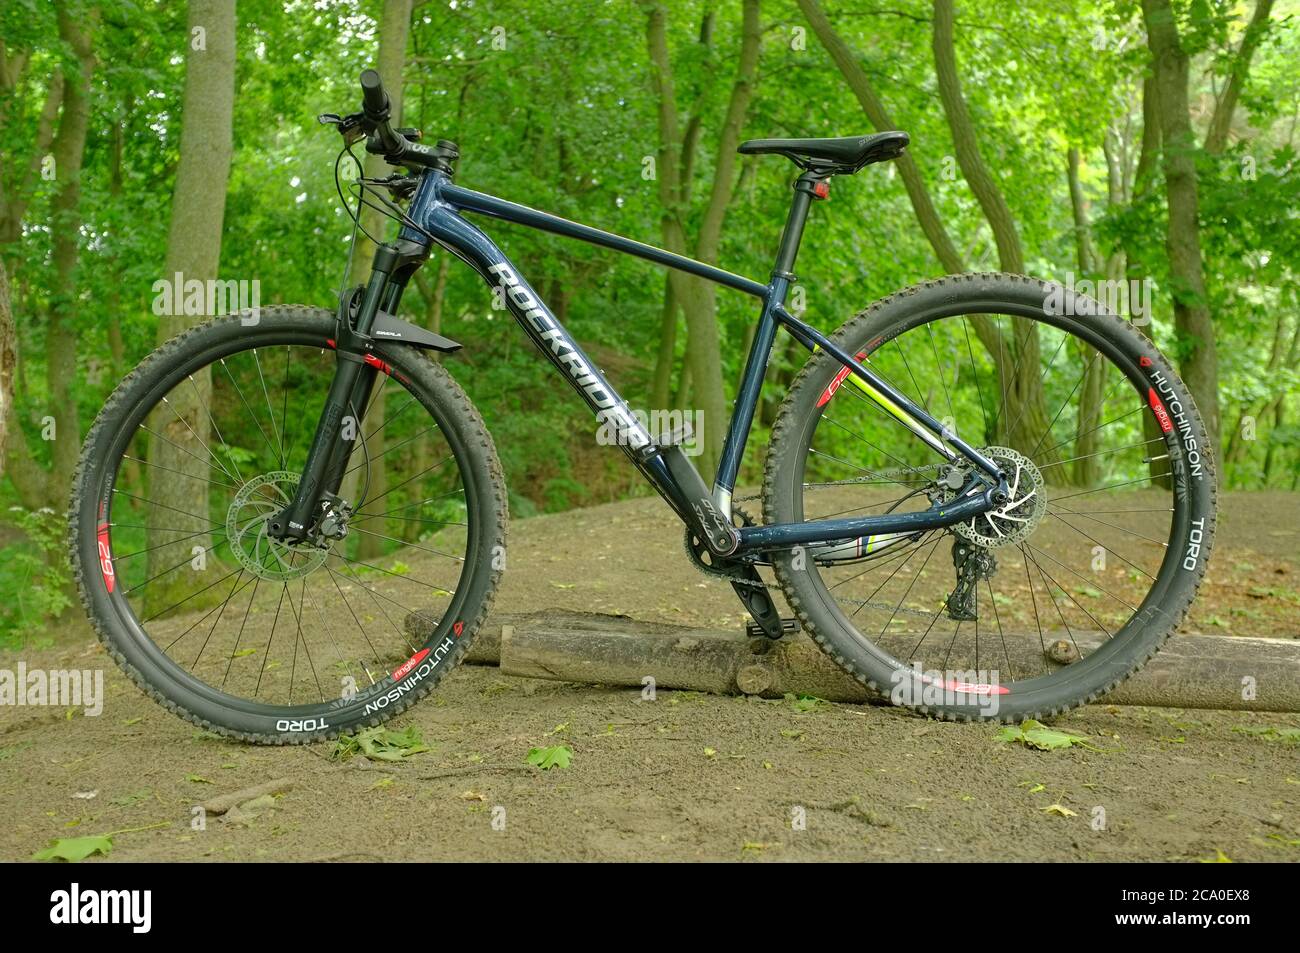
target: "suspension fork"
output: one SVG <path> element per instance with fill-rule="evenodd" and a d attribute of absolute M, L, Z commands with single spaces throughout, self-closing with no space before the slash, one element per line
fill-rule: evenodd
<path fill-rule="evenodd" d="M 397 279 L 393 273 L 403 258 L 396 246 L 386 245 L 379 249 L 354 322 L 349 326 L 348 302 L 344 302 L 336 347 L 336 369 L 293 500 L 267 523 L 268 536 L 278 539 L 300 542 L 309 536 L 320 513 L 320 502 L 337 494 L 345 475 L 356 441 L 362 438 L 362 426 L 378 374 L 385 363 L 367 350 L 366 344 L 377 311 L 395 312 L 410 272 L 403 267 Z M 344 438 L 342 431 L 350 417 L 351 440 Z"/>

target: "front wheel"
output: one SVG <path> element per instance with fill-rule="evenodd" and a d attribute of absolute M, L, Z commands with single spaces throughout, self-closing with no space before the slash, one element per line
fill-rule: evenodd
<path fill-rule="evenodd" d="M 324 310 L 285 306 L 205 323 L 162 345 L 116 388 L 87 437 L 74 485 L 70 519 L 72 559 L 84 606 L 111 655 L 143 690 L 177 715 L 222 734 L 262 743 L 299 743 L 382 722 L 424 695 L 461 659 L 488 609 L 503 563 L 506 504 L 500 463 L 479 414 L 444 368 L 413 348 L 391 347 L 373 362 L 375 382 L 367 408 L 352 408 L 340 428 L 353 447 L 335 504 L 312 538 L 293 546 L 267 533 L 267 523 L 294 495 L 335 368 L 333 314 Z"/>
<path fill-rule="evenodd" d="M 1051 715 L 1095 699 L 1134 672 L 1155 653 L 1183 618 L 1203 577 L 1215 522 L 1215 473 L 1202 422 L 1184 385 L 1151 341 L 1091 299 L 1042 281 L 1002 274 L 948 276 L 886 298 L 850 320 L 833 339 L 967 442 L 1001 463 L 1013 487 L 1010 499 L 996 510 L 946 529 L 889 535 L 773 554 L 778 581 L 806 631 L 847 671 L 894 702 L 950 718 L 1014 720 Z M 925 509 L 951 500 L 963 474 L 909 432 L 831 356 L 815 353 L 791 387 L 774 426 L 764 481 L 764 519 L 773 523 Z"/>

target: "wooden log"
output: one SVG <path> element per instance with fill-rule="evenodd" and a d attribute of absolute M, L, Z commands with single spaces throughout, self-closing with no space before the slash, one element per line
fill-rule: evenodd
<path fill-rule="evenodd" d="M 775 643 L 746 637 L 741 631 L 714 630 L 639 621 L 622 616 L 547 610 L 535 613 L 493 616 L 477 635 L 468 660 L 482 664 L 500 664 L 503 673 L 534 678 L 641 687 L 651 678 L 657 688 L 779 697 L 787 693 L 815 695 L 830 701 L 876 702 L 882 699 L 842 671 L 802 633 Z M 1104 703 L 1163 707 L 1300 712 L 1300 640 L 1187 634 L 1173 637 L 1146 667 L 1103 698 Z M 1012 672 L 1038 672 L 1072 661 L 1077 649 L 1087 656 L 1103 639 L 1102 634 L 1075 632 L 1071 641 L 1061 640 L 1047 644 L 1046 660 L 1036 637 L 1005 640 Z"/>
<path fill-rule="evenodd" d="M 464 661 L 470 664 L 498 665 L 500 654 L 500 632 L 503 621 L 508 624 L 513 617 L 501 616 L 494 619 L 488 619 L 475 636 Z M 427 642 L 439 619 L 421 612 L 412 612 L 405 617 L 403 627 L 415 646 L 421 645 Z"/>

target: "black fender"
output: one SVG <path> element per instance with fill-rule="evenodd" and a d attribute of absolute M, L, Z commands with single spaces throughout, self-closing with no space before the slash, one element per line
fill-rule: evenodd
<path fill-rule="evenodd" d="M 377 311 L 369 335 L 374 341 L 406 345 L 443 352 L 453 352 L 462 348 L 461 344 L 453 340 L 382 311 Z"/>

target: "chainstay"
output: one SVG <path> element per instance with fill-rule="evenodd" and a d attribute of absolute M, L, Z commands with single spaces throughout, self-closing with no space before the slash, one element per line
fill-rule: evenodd
<path fill-rule="evenodd" d="M 688 557 L 697 570 L 711 578 L 726 580 L 734 585 L 784 593 L 779 584 L 757 581 L 722 570 L 710 567 L 700 562 L 692 551 L 688 539 L 685 544 Z M 897 614 L 912 615 L 929 619 L 939 614 L 925 610 L 893 605 L 878 601 L 837 598 L 838 602 L 863 608 L 872 608 Z M 882 471 L 873 471 L 873 477 L 936 470 L 939 465 L 925 465 L 914 467 L 903 467 Z M 733 509 L 740 514 L 743 525 L 755 525 L 753 518 L 742 508 L 733 505 L 760 499 L 761 493 L 732 499 Z M 876 483 L 875 479 L 864 477 L 830 483 L 810 484 L 816 486 L 852 485 L 867 482 Z"/>

